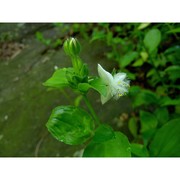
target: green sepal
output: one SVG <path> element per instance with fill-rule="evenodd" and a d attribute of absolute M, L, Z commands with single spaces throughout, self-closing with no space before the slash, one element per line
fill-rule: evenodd
<path fill-rule="evenodd" d="M 67 81 L 66 73 L 69 68 L 64 68 L 56 70 L 53 74 L 48 80 L 43 83 L 44 87 L 45 86 L 56 88 L 61 88 L 67 86 L 69 86 L 68 79 Z"/>
<path fill-rule="evenodd" d="M 107 88 L 106 86 L 100 78 L 96 78 L 96 79 L 89 81 L 89 83 L 82 83 L 78 84 L 78 87 L 79 91 L 83 92 L 87 92 L 88 90 L 92 88 L 93 89 L 99 92 L 100 94 L 101 95 L 106 96 L 107 92 Z"/>

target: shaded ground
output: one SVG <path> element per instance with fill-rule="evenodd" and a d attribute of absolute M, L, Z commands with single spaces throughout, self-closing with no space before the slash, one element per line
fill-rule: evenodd
<path fill-rule="evenodd" d="M 0 66 L 0 156 L 20 157 L 41 156 L 73 156 L 74 153 L 82 148 L 82 146 L 69 146 L 57 141 L 48 132 L 45 126 L 52 109 L 58 105 L 73 104 L 73 99 L 76 95 L 67 88 L 64 92 L 58 91 L 48 91 L 41 83 L 51 76 L 54 70 L 54 66 L 63 67 L 71 66 L 69 58 L 65 56 L 62 48 L 58 50 L 48 50 L 46 46 L 36 40 L 34 34 L 38 29 L 53 36 L 54 31 L 53 26 L 40 24 L 28 25 L 28 32 L 27 29 L 27 25 L 11 24 L 0 24 L 0 36 L 5 32 L 10 31 L 14 32 L 17 27 L 17 34 L 16 40 L 9 40 L 9 45 L 1 41 Z M 90 100 L 96 100 L 92 102 L 100 118 L 106 122 L 114 126 L 115 129 L 119 129 L 123 122 L 118 117 L 123 113 L 129 113 L 131 110 L 130 102 L 127 97 L 121 98 L 118 102 L 112 101 L 102 106 L 100 103 L 98 94 L 94 92 L 89 92 Z M 114 66 L 113 62 L 107 61 L 104 55 L 107 47 L 104 47 L 102 43 L 96 43 L 90 44 L 84 40 L 79 35 L 79 39 L 83 47 L 81 56 L 87 63 L 90 67 L 91 74 L 97 74 L 97 63 L 102 64 L 106 69 L 111 71 Z M 61 36 L 65 36 L 66 32 L 63 32 Z M 11 47 L 12 49 L 8 52 Z"/>

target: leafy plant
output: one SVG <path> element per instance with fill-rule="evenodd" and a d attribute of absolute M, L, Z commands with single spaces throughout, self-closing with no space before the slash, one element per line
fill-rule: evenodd
<path fill-rule="evenodd" d="M 65 41 L 64 46 L 64 50 L 71 59 L 72 63 L 72 67 L 67 68 L 57 69 L 51 77 L 47 81 L 43 83 L 46 87 L 59 88 L 69 87 L 78 92 L 83 98 L 90 112 L 87 112 L 83 109 L 79 107 L 79 103 L 77 103 L 77 106 L 59 106 L 54 109 L 46 125 L 50 133 L 58 140 L 67 144 L 72 145 L 88 143 L 83 156 L 86 157 L 92 156 L 95 157 L 127 157 L 131 156 L 130 145 L 127 137 L 122 133 L 115 131 L 110 127 L 101 123 L 88 99 L 87 94 L 89 89 L 93 89 L 97 91 L 101 96 L 101 100 L 103 104 L 107 102 L 111 97 L 115 97 L 117 99 L 126 93 L 129 86 L 129 81 L 126 80 L 126 73 L 118 73 L 113 76 L 108 72 L 103 69 L 99 64 L 98 67 L 98 72 L 100 77 L 95 77 L 89 76 L 88 66 L 85 64 L 83 62 L 79 56 L 80 50 L 80 45 L 78 41 L 74 38 L 70 38 Z"/>

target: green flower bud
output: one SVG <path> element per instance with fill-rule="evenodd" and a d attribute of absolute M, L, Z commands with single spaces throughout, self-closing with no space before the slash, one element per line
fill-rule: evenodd
<path fill-rule="evenodd" d="M 70 56 L 78 56 L 80 52 L 81 49 L 80 44 L 76 38 L 70 38 L 65 41 L 63 46 L 64 48 L 65 53 Z"/>

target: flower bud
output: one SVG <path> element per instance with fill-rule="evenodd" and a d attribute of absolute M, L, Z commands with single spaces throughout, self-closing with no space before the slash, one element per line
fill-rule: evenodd
<path fill-rule="evenodd" d="M 70 38 L 65 41 L 63 46 L 64 48 L 65 53 L 70 56 L 78 56 L 80 52 L 81 46 L 80 48 L 80 44 L 76 38 Z"/>

